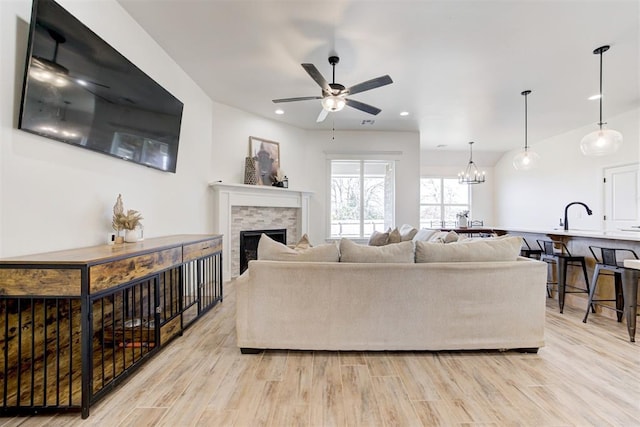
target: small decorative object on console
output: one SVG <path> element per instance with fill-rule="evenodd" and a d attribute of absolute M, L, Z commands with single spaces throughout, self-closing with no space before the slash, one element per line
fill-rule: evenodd
<path fill-rule="evenodd" d="M 142 216 L 138 211 L 130 209 L 125 213 L 121 194 L 119 194 L 115 206 L 114 204 L 113 213 L 112 226 L 119 236 L 116 239 L 116 243 L 122 243 L 123 240 L 127 242 L 134 242 L 138 241 L 138 234 L 136 228 L 141 227 Z M 120 235 L 121 230 L 125 230 L 124 240 Z"/>

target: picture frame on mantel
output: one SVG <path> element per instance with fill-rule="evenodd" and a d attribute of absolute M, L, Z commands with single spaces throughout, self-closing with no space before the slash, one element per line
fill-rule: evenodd
<path fill-rule="evenodd" d="M 255 158 L 257 181 L 257 185 L 261 185 L 272 186 L 275 181 L 275 177 L 280 167 L 280 143 L 256 137 L 251 136 L 249 137 L 250 147 L 250 157 Z"/>

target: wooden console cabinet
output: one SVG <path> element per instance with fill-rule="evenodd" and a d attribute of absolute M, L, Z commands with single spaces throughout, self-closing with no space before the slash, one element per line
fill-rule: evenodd
<path fill-rule="evenodd" d="M 90 406 L 110 391 L 139 366 L 168 343 L 205 312 L 223 299 L 222 279 L 222 235 L 177 235 L 111 246 L 107 245 L 12 258 L 0 260 L 0 415 L 32 414 L 51 411 L 81 411 L 83 419 L 88 417 Z"/>

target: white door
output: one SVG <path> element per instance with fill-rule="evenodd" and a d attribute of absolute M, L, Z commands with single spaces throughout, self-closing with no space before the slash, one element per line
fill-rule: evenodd
<path fill-rule="evenodd" d="M 639 185 L 640 177 L 638 164 L 631 165 L 612 167 L 604 169 L 604 194 L 605 216 L 604 221 L 606 230 L 625 229 L 633 229 L 640 232 L 640 221 L 639 214 L 640 210 Z"/>

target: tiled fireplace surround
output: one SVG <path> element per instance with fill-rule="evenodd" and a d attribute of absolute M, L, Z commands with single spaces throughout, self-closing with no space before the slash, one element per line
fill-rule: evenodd
<path fill-rule="evenodd" d="M 214 191 L 214 229 L 216 233 L 223 234 L 223 272 L 225 280 L 239 276 L 239 255 L 240 231 L 285 228 L 287 232 L 287 243 L 295 243 L 303 234 L 308 232 L 309 219 L 308 221 L 310 192 L 255 185 L 212 183 L 210 185 Z"/>

